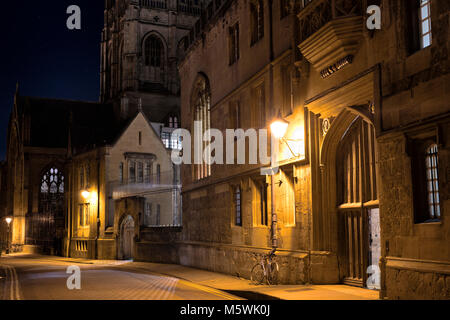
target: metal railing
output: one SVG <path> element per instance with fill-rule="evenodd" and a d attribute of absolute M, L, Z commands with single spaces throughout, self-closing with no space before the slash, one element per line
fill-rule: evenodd
<path fill-rule="evenodd" d="M 163 9 L 167 9 L 167 1 L 163 0 L 140 0 L 140 6 L 143 7 L 148 8 Z"/>
<path fill-rule="evenodd" d="M 180 12 L 197 16 L 201 15 L 203 9 L 201 5 L 202 4 L 195 5 L 192 0 L 178 0 L 177 3 L 177 10 Z"/>

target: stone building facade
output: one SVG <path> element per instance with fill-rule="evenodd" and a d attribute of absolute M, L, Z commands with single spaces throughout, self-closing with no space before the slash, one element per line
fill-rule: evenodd
<path fill-rule="evenodd" d="M 183 229 L 149 237 L 148 244 L 153 260 L 168 261 L 248 277 L 257 257 L 269 251 L 277 234 L 281 282 L 286 283 L 342 283 L 380 289 L 381 298 L 407 298 L 449 299 L 449 280 L 448 172 L 449 105 L 448 94 L 449 4 L 442 0 L 349 1 L 331 0 L 296 1 L 214 1 L 205 12 L 205 17 L 190 34 L 188 51 L 180 69 L 181 84 L 182 128 L 192 130 L 196 121 L 202 121 L 202 129 L 268 128 L 271 122 L 279 116 L 290 123 L 284 140 L 280 142 L 280 172 L 273 177 L 260 175 L 261 165 L 184 165 L 182 170 L 183 188 Z M 381 7 L 381 30 L 368 30 L 366 10 L 371 4 Z M 276 230 L 272 230 L 271 193 L 272 186 L 274 190 L 274 212 L 278 218 Z"/>
<path fill-rule="evenodd" d="M 167 0 L 105 0 L 104 27 L 102 32 L 101 53 L 101 102 L 114 102 L 114 108 L 120 116 L 125 118 L 136 113 L 140 103 L 143 107 L 145 112 L 153 114 L 151 118 L 157 121 L 164 121 L 163 117 L 170 111 L 172 116 L 179 117 L 179 105 L 180 82 L 178 76 L 177 65 L 184 55 L 185 50 L 186 36 L 200 15 L 206 1 Z"/>
<path fill-rule="evenodd" d="M 70 182 L 68 186 L 68 229 L 67 256 L 97 259 L 131 259 L 135 257 L 135 246 L 139 245 L 141 234 L 153 228 L 158 228 L 163 225 L 178 225 L 181 216 L 180 197 L 179 169 L 171 163 L 170 156 L 171 150 L 164 145 L 159 135 L 143 113 L 139 112 L 130 122 L 126 124 L 122 131 L 105 145 L 72 155 L 67 166 L 68 178 Z"/>
<path fill-rule="evenodd" d="M 138 230 L 165 225 L 179 225 L 181 221 L 179 169 L 173 167 L 168 152 L 179 147 L 179 139 L 173 133 L 180 124 L 179 80 L 176 67 L 185 51 L 184 38 L 200 15 L 203 1 L 187 1 L 105 0 L 105 26 L 102 32 L 101 53 L 101 93 L 99 103 L 26 97 L 16 93 L 8 130 L 7 159 L 3 177 L 6 194 L 5 214 L 13 217 L 11 240 L 15 250 L 26 250 L 65 255 L 95 258 L 129 258 L 134 256 L 134 239 L 141 237 L 130 229 Z M 90 195 L 87 200 L 81 198 L 83 190 Z M 127 243 L 124 255 L 123 240 Z M 123 237 L 124 229 L 128 237 Z"/>

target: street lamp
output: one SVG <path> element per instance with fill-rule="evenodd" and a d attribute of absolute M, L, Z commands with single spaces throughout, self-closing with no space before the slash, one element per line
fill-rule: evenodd
<path fill-rule="evenodd" d="M 277 139 L 283 139 L 287 131 L 289 124 L 288 122 L 280 118 L 277 118 L 270 124 L 271 132 Z"/>
<path fill-rule="evenodd" d="M 271 202 L 272 224 L 272 246 L 275 250 L 278 246 L 277 240 L 277 215 L 274 208 L 274 203 L 275 199 L 274 192 L 275 191 L 274 184 L 274 172 L 272 169 L 271 178 Z M 289 124 L 288 122 L 284 120 L 279 117 L 272 122 L 270 126 L 271 132 L 275 138 L 279 140 L 283 140 L 288 128 Z M 278 150 L 272 150 L 272 152 L 278 152 Z"/>
<path fill-rule="evenodd" d="M 7 224 L 7 243 L 6 254 L 9 254 L 10 252 L 10 223 L 12 222 L 12 218 L 10 217 L 6 217 L 5 220 Z"/>
<path fill-rule="evenodd" d="M 81 193 L 82 197 L 86 200 L 88 200 L 90 196 L 90 192 L 87 190 L 83 190 Z"/>

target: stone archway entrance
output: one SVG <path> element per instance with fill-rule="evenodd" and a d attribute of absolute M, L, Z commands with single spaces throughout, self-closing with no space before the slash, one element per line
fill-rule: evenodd
<path fill-rule="evenodd" d="M 133 259 L 134 253 L 134 246 L 135 224 L 134 219 L 129 215 L 124 218 L 120 227 L 120 250 L 121 254 L 118 256 L 123 260 L 129 260 Z"/>
<path fill-rule="evenodd" d="M 323 218 L 323 235 L 329 235 L 329 237 L 324 236 L 324 243 L 336 253 L 338 259 L 339 279 L 346 284 L 363 287 L 379 288 L 379 273 L 378 262 L 381 254 L 380 243 L 379 214 L 379 205 L 377 188 L 376 147 L 376 140 L 375 129 L 370 119 L 352 108 L 344 108 L 333 121 L 331 127 L 327 132 L 322 145 L 321 154 L 321 167 L 322 188 L 320 194 Z M 378 279 L 375 286 L 368 285 Z"/>
<path fill-rule="evenodd" d="M 377 187 L 376 160 L 376 147 L 375 130 L 372 124 L 358 116 L 347 129 L 338 146 L 336 159 L 337 211 L 339 227 L 340 256 L 343 263 L 344 283 L 363 287 L 367 286 L 378 289 L 375 277 L 379 276 L 378 261 L 381 255 L 380 246 L 379 213 Z M 374 274 L 371 279 L 367 281 L 370 273 Z"/>

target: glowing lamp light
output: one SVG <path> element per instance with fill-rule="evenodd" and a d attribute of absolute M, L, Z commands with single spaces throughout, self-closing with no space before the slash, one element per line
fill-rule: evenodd
<path fill-rule="evenodd" d="M 89 199 L 90 195 L 90 192 L 86 190 L 85 190 L 81 192 L 82 197 L 86 200 Z"/>
<path fill-rule="evenodd" d="M 275 119 L 270 126 L 272 134 L 278 139 L 282 139 L 285 135 L 287 131 L 289 124 L 288 122 L 282 119 Z"/>
<path fill-rule="evenodd" d="M 8 217 L 4 220 L 6 221 L 8 225 L 12 222 L 12 218 L 10 217 Z"/>

